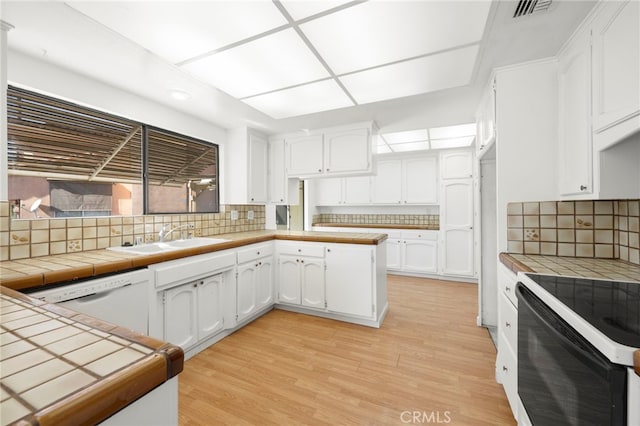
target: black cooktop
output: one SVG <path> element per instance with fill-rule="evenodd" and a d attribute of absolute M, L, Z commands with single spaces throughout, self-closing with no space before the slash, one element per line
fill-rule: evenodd
<path fill-rule="evenodd" d="M 604 334 L 615 342 L 632 347 L 640 347 L 640 283 L 598 280 L 533 274 L 525 274 Z"/>

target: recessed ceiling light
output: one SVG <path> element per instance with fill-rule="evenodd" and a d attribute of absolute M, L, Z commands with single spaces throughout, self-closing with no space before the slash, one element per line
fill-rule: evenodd
<path fill-rule="evenodd" d="M 171 89 L 169 92 L 171 97 L 176 100 L 181 101 L 185 101 L 191 98 L 191 94 L 183 90 L 179 89 Z"/>

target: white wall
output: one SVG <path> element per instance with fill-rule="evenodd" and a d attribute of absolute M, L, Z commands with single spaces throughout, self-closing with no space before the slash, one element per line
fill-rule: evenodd
<path fill-rule="evenodd" d="M 213 124 L 139 96 L 94 79 L 57 66 L 13 50 L 9 49 L 8 60 L 8 79 L 10 84 L 36 91 L 107 112 L 204 140 L 220 144 L 226 143 L 226 130 Z"/>

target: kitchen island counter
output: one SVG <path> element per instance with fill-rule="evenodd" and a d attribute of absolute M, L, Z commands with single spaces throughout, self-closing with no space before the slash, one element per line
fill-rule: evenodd
<path fill-rule="evenodd" d="M 234 248 L 259 242 L 278 240 L 375 245 L 379 244 L 387 238 L 386 234 L 374 233 L 280 231 L 263 230 L 215 235 L 214 237 L 229 240 L 226 242 L 147 255 L 118 252 L 106 249 L 79 252 L 10 261 L 0 262 L 0 285 L 16 290 L 43 287 L 53 284 L 145 267 L 149 265 L 190 256 Z"/>

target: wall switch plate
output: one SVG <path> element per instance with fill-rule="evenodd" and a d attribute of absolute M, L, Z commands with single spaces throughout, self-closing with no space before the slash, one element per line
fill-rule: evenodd
<path fill-rule="evenodd" d="M 238 211 L 236 210 L 231 210 L 231 220 L 238 220 Z"/>
<path fill-rule="evenodd" d="M 254 220 L 254 212 L 253 210 L 249 210 L 247 213 L 247 219 L 250 220 Z"/>

